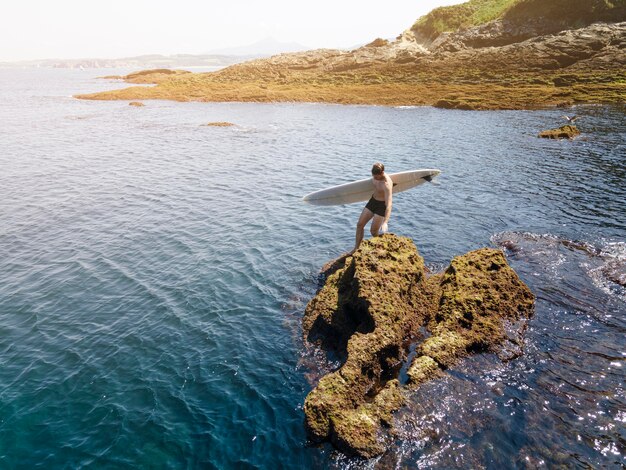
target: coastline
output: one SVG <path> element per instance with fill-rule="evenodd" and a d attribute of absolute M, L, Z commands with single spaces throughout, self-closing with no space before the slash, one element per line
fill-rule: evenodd
<path fill-rule="evenodd" d="M 156 99 L 177 101 L 224 102 L 303 102 L 397 106 L 434 106 L 442 108 L 477 110 L 515 110 L 570 106 L 576 104 L 618 104 L 626 102 L 626 72 L 600 74 L 596 72 L 567 77 L 575 79 L 567 86 L 555 86 L 564 74 L 549 76 L 542 75 L 516 76 L 485 80 L 467 80 L 463 83 L 453 79 L 445 83 L 435 77 L 419 80 L 413 83 L 380 77 L 380 83 L 367 83 L 366 77 L 351 77 L 350 81 L 342 77 L 312 77 L 308 80 L 300 80 L 284 83 L 267 80 L 236 80 L 222 81 L 220 75 L 206 74 L 191 74 L 158 82 L 152 87 L 138 86 L 89 94 L 75 95 L 77 99 L 94 100 L 147 100 Z"/>
<path fill-rule="evenodd" d="M 541 36 L 500 46 L 478 47 L 468 46 L 467 31 L 445 37 L 442 43 L 427 49 L 414 40 L 402 36 L 394 42 L 377 40 L 356 50 L 346 51 L 324 49 L 285 54 L 236 64 L 215 72 L 195 73 L 184 71 L 161 69 L 141 71 L 122 77 L 102 77 L 122 79 L 130 84 L 151 85 L 74 96 L 79 99 L 96 100 L 145 100 L 156 99 L 180 101 L 231 102 L 304 102 L 396 106 L 433 106 L 441 108 L 473 110 L 513 110 L 567 107 L 577 104 L 626 104 L 626 22 L 612 24 L 598 23 L 579 29 Z"/>

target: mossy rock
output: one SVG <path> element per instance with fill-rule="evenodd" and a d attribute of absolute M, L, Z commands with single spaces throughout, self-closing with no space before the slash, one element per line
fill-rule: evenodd
<path fill-rule="evenodd" d="M 307 428 L 315 440 L 329 439 L 345 451 L 369 456 L 372 449 L 381 447 L 375 443 L 381 426 L 391 420 L 391 412 L 401 406 L 402 402 L 394 392 L 398 390 L 398 384 L 385 386 L 372 396 L 372 392 L 381 387 L 381 378 L 406 358 L 407 340 L 413 336 L 429 314 L 426 308 L 429 303 L 423 289 L 425 276 L 423 260 L 409 238 L 386 235 L 363 242 L 355 254 L 345 259 L 345 263 L 336 263 L 336 271 L 328 275 L 325 284 L 306 307 L 303 323 L 303 331 L 307 340 L 341 349 L 346 355 L 346 360 L 340 369 L 322 378 L 317 386 L 306 398 L 304 408 Z M 362 440 L 367 441 L 367 445 L 356 444 Z M 359 423 L 354 429 L 348 423 Z"/>
<path fill-rule="evenodd" d="M 423 355 L 415 358 L 413 361 L 407 372 L 410 386 L 416 387 L 431 379 L 440 373 L 440 368 L 437 362 L 429 356 Z"/>
<path fill-rule="evenodd" d="M 378 418 L 372 415 L 364 408 L 355 409 L 341 410 L 332 417 L 332 427 L 331 440 L 340 450 L 349 455 L 357 455 L 366 458 L 372 458 L 384 452 L 385 448 L 381 434 L 381 430 Z"/>
<path fill-rule="evenodd" d="M 572 139 L 580 134 L 580 132 L 576 126 L 570 125 L 566 125 L 559 128 L 543 131 L 537 135 L 541 138 L 558 139 Z"/>
<path fill-rule="evenodd" d="M 441 331 L 425 340 L 420 347 L 420 351 L 424 356 L 432 359 L 435 363 L 444 367 L 448 367 L 454 364 L 458 358 L 467 354 L 467 348 L 469 344 L 468 340 L 462 335 L 455 331 L 451 331 L 441 328 Z"/>
<path fill-rule="evenodd" d="M 485 248 L 454 258 L 446 271 L 426 278 L 423 260 L 410 239 L 387 234 L 364 242 L 355 254 L 325 266 L 325 284 L 306 307 L 303 323 L 303 332 L 307 340 L 339 349 L 345 354 L 346 360 L 339 369 L 323 377 L 305 399 L 304 410 L 309 435 L 315 440 L 329 440 L 345 453 L 370 458 L 382 453 L 390 436 L 388 430 L 393 427 L 393 414 L 405 403 L 405 393 L 438 376 L 465 356 L 482 351 L 494 351 L 508 339 L 504 329 L 505 323 L 531 317 L 535 297 L 507 263 L 501 250 Z M 411 340 L 415 338 L 420 327 L 427 327 L 431 334 L 417 349 L 417 355 L 407 372 L 409 378 L 407 387 L 403 387 L 396 378 Z"/>
<path fill-rule="evenodd" d="M 429 327 L 432 334 L 419 348 L 423 354 L 431 357 L 443 367 L 449 367 L 460 357 L 472 353 L 486 351 L 495 351 L 507 338 L 504 327 L 505 323 L 530 318 L 534 307 L 534 295 L 508 264 L 501 250 L 488 248 L 482 248 L 454 258 L 440 281 L 441 293 L 438 310 L 432 318 Z"/>
<path fill-rule="evenodd" d="M 357 455 L 367 458 L 375 457 L 385 450 L 385 441 L 389 438 L 385 434 L 384 430 L 392 425 L 393 412 L 399 409 L 405 402 L 405 397 L 398 380 L 394 379 L 386 383 L 382 390 L 377 394 L 373 401 L 361 405 L 355 409 L 341 410 L 331 417 L 331 439 L 341 450 L 350 455 Z"/>
<path fill-rule="evenodd" d="M 231 127 L 235 125 L 235 124 L 229 122 L 225 122 L 221 121 L 222 122 L 210 122 L 205 125 L 205 126 L 214 127 Z"/>
<path fill-rule="evenodd" d="M 439 108 L 445 109 L 468 110 L 475 110 L 480 109 L 480 105 L 476 103 L 472 103 L 467 101 L 455 99 L 439 99 L 434 105 L 434 107 Z"/>
<path fill-rule="evenodd" d="M 572 74 L 566 74 L 568 75 L 564 75 L 558 76 L 553 78 L 553 82 L 555 87 L 569 87 L 575 84 L 579 81 L 579 79 L 576 75 Z"/>

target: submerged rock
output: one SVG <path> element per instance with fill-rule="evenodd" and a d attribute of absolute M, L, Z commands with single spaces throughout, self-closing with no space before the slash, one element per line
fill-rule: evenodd
<path fill-rule="evenodd" d="M 144 103 L 136 101 L 131 101 L 133 102 L 129 102 L 129 106 L 140 107 L 146 106 L 144 104 Z"/>
<path fill-rule="evenodd" d="M 556 129 L 547 130 L 539 133 L 538 137 L 542 138 L 559 139 L 572 139 L 576 136 L 580 134 L 580 132 L 576 126 L 570 125 L 566 125 Z"/>
<path fill-rule="evenodd" d="M 622 287 L 626 287 L 626 263 L 623 259 L 621 260 L 612 260 L 608 262 L 602 267 L 601 272 L 607 279 L 613 283 Z"/>
<path fill-rule="evenodd" d="M 530 318 L 535 297 L 508 265 L 501 251 L 486 248 L 455 258 L 445 272 L 427 278 L 422 258 L 409 238 L 387 234 L 364 242 L 355 254 L 327 265 L 326 282 L 306 308 L 303 320 L 303 331 L 307 340 L 338 352 L 346 359 L 339 369 L 323 377 L 305 399 L 304 408 L 309 435 L 316 441 L 328 440 L 344 452 L 370 458 L 384 452 L 394 412 L 404 405 L 405 393 L 442 373 L 460 358 L 475 352 L 495 351 L 506 341 L 519 343 L 519 339 L 511 339 L 506 332 L 507 323 Z M 409 382 L 406 388 L 396 379 L 412 340 L 419 339 L 419 327 L 424 327 L 432 334 L 417 347 L 417 354 L 407 372 Z"/>
<path fill-rule="evenodd" d="M 205 126 L 218 127 L 230 127 L 235 125 L 235 124 L 228 122 L 210 122 L 205 125 Z"/>

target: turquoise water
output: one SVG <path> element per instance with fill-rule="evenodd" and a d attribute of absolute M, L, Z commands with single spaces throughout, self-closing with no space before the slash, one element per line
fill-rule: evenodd
<path fill-rule="evenodd" d="M 125 85 L 95 79 L 112 71 L 0 70 L 0 391 L 0 468 L 348 468 L 370 466 L 525 468 L 546 465 L 622 467 L 626 462 L 626 290 L 615 281 L 626 274 L 626 122 L 623 108 L 587 106 L 566 111 L 579 114 L 583 137 L 574 141 L 548 141 L 535 138 L 540 130 L 561 125 L 563 111 L 491 112 L 305 104 L 231 104 L 150 102 L 140 109 L 123 102 L 76 101 L 70 95 Z M 453 256 L 483 246 L 503 246 L 513 267 L 537 295 L 537 309 L 526 335 L 526 355 L 505 365 L 489 354 L 468 359 L 442 378 L 421 388 L 398 417 L 399 438 L 382 458 L 366 463 L 306 441 L 301 403 L 327 365 L 301 341 L 300 322 L 304 307 L 316 290 L 318 268 L 351 247 L 361 205 L 313 207 L 300 202 L 304 193 L 367 176 L 372 163 L 380 159 L 390 172 L 437 167 L 443 172 L 436 182 L 396 196 L 390 231 L 412 237 L 430 268 L 442 269 Z M 231 121 L 237 126 L 225 128 L 201 126 L 211 121 Z"/>

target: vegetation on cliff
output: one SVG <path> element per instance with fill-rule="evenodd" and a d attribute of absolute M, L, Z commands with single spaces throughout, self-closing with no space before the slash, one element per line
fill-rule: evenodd
<path fill-rule="evenodd" d="M 462 4 L 436 8 L 426 15 L 418 19 L 411 27 L 411 31 L 421 38 L 432 40 L 444 32 L 455 32 L 459 30 L 481 25 L 497 19 L 520 25 L 529 24 L 539 21 L 545 25 L 552 25 L 548 28 L 554 32 L 566 29 L 573 29 L 583 27 L 598 21 L 613 22 L 625 21 L 626 17 L 626 3 L 622 0 L 471 0 Z M 544 33 L 549 31 L 544 28 Z"/>
<path fill-rule="evenodd" d="M 464 356 L 481 351 L 507 352 L 501 356 L 508 359 L 521 353 L 521 333 L 532 312 L 534 301 L 532 293 L 508 265 L 501 251 L 486 248 L 455 258 L 446 272 L 427 278 L 423 261 L 410 238 L 385 235 L 364 242 L 354 255 L 338 260 L 328 270 L 325 284 L 307 306 L 303 319 L 303 330 L 306 340 L 333 350 L 346 359 L 338 370 L 323 377 L 306 398 L 304 406 L 307 428 L 313 440 L 328 440 L 347 453 L 371 458 L 385 451 L 385 435 L 393 426 L 393 413 L 403 405 L 409 391 L 438 376 Z M 402 385 L 397 377 L 411 342 L 423 339 L 420 328 L 426 328 L 429 336 L 417 346 L 415 358 L 408 369 L 409 384 Z M 516 330 L 516 337 L 508 329 Z"/>
<path fill-rule="evenodd" d="M 433 39 L 443 32 L 454 32 L 460 29 L 479 25 L 498 18 L 520 0 L 470 0 L 470 1 L 457 5 L 436 8 L 426 15 L 418 19 L 413 25 L 411 29 L 417 36 L 426 39 Z"/>

